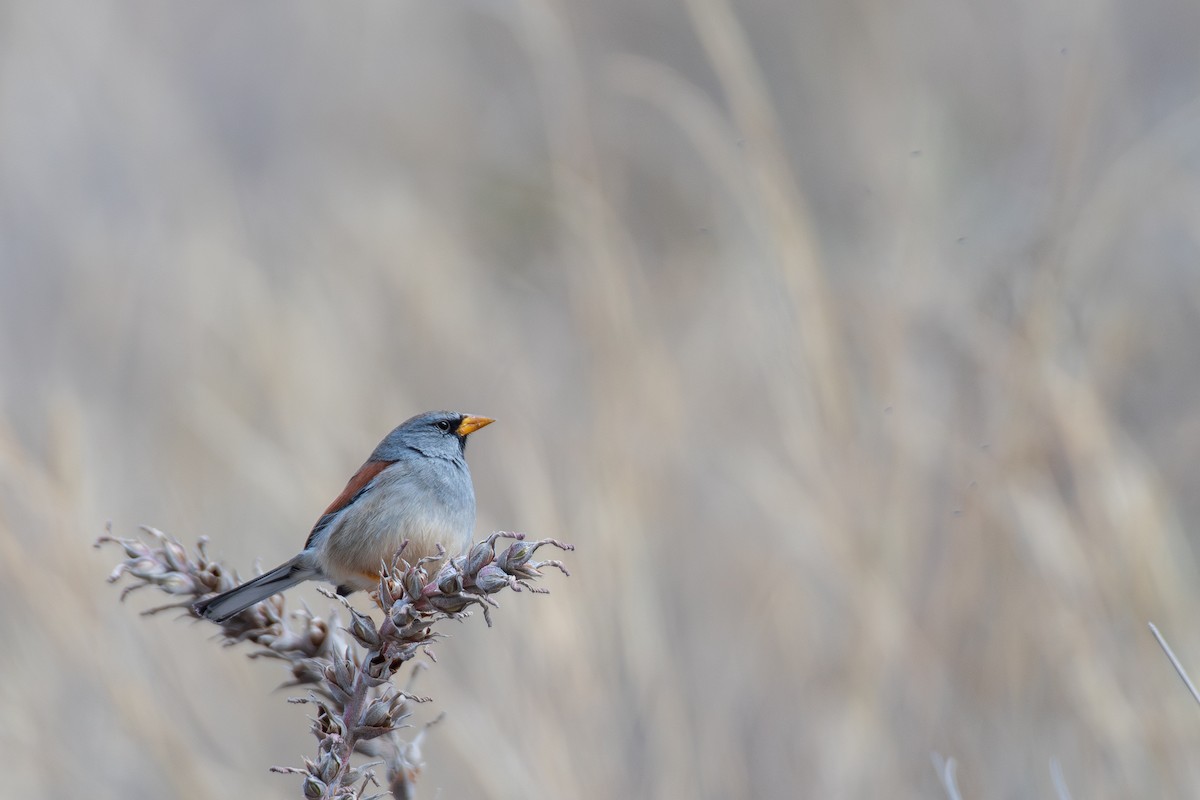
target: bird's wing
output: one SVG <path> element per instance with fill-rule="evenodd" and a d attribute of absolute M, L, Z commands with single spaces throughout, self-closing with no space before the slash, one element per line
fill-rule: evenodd
<path fill-rule="evenodd" d="M 305 544 L 305 550 L 309 547 L 320 532 L 324 530 L 338 514 L 350 506 L 366 492 L 375 478 L 385 469 L 396 462 L 392 461 L 367 461 L 350 479 L 342 492 L 327 508 L 314 526 Z"/>

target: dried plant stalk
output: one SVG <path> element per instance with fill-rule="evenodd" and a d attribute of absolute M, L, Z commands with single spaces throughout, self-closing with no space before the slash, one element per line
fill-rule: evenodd
<path fill-rule="evenodd" d="M 560 560 L 533 560 L 539 548 L 548 545 L 571 551 L 573 547 L 550 538 L 526 543 L 523 534 L 496 532 L 474 545 L 466 555 L 446 561 L 432 577 L 426 566 L 443 560 L 444 553 L 409 564 L 400 549 L 390 564 L 381 564 L 380 582 L 370 596 L 382 615 L 381 622 L 359 612 L 330 591 L 324 594 L 341 602 L 350 616 L 347 628 L 336 613 L 324 619 L 304 607 L 287 615 L 283 595 L 275 595 L 220 624 L 225 643 L 249 642 L 257 647 L 250 657 L 267 657 L 287 662 L 292 676 L 285 686 L 308 686 L 309 696 L 291 701 L 315 705 L 312 731 L 317 740 L 317 755 L 299 767 L 272 767 L 274 771 L 302 775 L 305 798 L 362 799 L 369 786 L 379 785 L 373 767 L 386 767 L 386 789 L 395 798 L 412 799 L 422 763 L 420 748 L 426 731 L 440 716 L 407 740 L 398 734 L 411 714 L 411 703 L 427 701 L 411 693 L 411 682 L 402 690 L 391 681 L 399 669 L 422 652 L 433 658 L 428 646 L 441 636 L 434 628 L 440 621 L 466 617 L 473 606 L 480 608 L 490 627 L 490 609 L 497 605 L 492 595 L 504 589 L 547 592 L 531 584 L 549 567 L 569 574 Z M 126 558 L 110 573 L 109 582 L 129 579 L 121 594 L 122 601 L 131 591 L 151 586 L 178 598 L 175 602 L 149 609 L 145 615 L 177 608 L 196 618 L 193 603 L 209 594 L 234 588 L 238 577 L 208 557 L 203 537 L 192 554 L 174 538 L 147 526 L 148 540 L 101 536 L 95 545 L 116 544 L 124 549 Z M 356 753 L 374 760 L 354 766 L 350 762 Z M 506 548 L 496 549 L 505 540 L 512 540 Z"/>

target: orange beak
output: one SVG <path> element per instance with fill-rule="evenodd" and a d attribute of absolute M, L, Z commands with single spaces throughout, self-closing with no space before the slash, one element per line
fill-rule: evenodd
<path fill-rule="evenodd" d="M 495 419 L 479 416 L 465 416 L 460 423 L 455 432 L 458 436 L 466 436 L 481 428 L 493 423 Z"/>

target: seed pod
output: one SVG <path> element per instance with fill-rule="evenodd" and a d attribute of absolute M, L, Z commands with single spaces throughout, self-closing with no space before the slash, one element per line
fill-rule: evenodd
<path fill-rule="evenodd" d="M 389 616 L 392 623 L 395 627 L 402 630 L 416 619 L 417 615 L 412 605 L 406 600 L 399 600 L 392 606 Z"/>
<path fill-rule="evenodd" d="M 320 762 L 320 779 L 327 784 L 333 781 L 338 774 L 342 765 L 341 760 L 335 752 L 326 752 Z"/>
<path fill-rule="evenodd" d="M 370 705 L 363 714 L 362 721 L 363 725 L 371 727 L 384 727 L 390 725 L 391 721 L 390 716 L 391 707 L 389 701 L 384 698 L 379 698 Z"/>
<path fill-rule="evenodd" d="M 424 583 L 420 571 L 415 568 L 411 568 L 405 572 L 404 580 L 406 595 L 414 602 L 420 599 L 422 595 L 424 587 Z"/>
<path fill-rule="evenodd" d="M 500 558 L 499 563 L 500 567 L 506 572 L 511 573 L 527 562 L 533 556 L 533 548 L 523 541 L 518 541 L 509 546 Z"/>
<path fill-rule="evenodd" d="M 353 691 L 354 673 L 354 666 L 348 659 L 338 658 L 333 660 L 331 664 L 326 667 L 325 672 L 326 679 L 329 683 L 347 693 Z"/>
<path fill-rule="evenodd" d="M 486 594 L 490 594 L 500 590 L 510 584 L 510 577 L 497 564 L 489 564 L 481 569 L 475 577 L 475 585 Z"/>
<path fill-rule="evenodd" d="M 444 574 L 438 584 L 439 591 L 444 595 L 455 595 L 461 593 L 463 586 L 462 576 L 455 572 L 449 572 Z"/>
<path fill-rule="evenodd" d="M 457 595 L 434 595 L 427 599 L 431 606 L 440 611 L 453 614 L 461 611 L 473 602 L 472 598 L 459 594 Z"/>
<path fill-rule="evenodd" d="M 370 650 L 379 646 L 380 638 L 373 620 L 369 617 L 351 610 L 351 619 L 350 632 L 358 642 Z"/>
<path fill-rule="evenodd" d="M 303 785 L 303 790 L 304 796 L 310 800 L 317 800 L 325 794 L 327 786 L 325 782 L 314 776 L 310 775 L 305 778 Z"/>
<path fill-rule="evenodd" d="M 480 569 L 493 561 L 495 556 L 493 546 L 486 541 L 475 544 L 472 548 L 467 559 L 466 570 L 467 574 L 472 576 L 478 573 Z"/>

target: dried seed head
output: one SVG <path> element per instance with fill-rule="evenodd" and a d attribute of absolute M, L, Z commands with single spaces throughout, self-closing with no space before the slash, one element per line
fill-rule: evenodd
<path fill-rule="evenodd" d="M 324 672 L 319 663 L 311 659 L 305 659 L 296 660 L 292 662 L 293 685 L 313 684 L 318 683 L 324 678 Z"/>
<path fill-rule="evenodd" d="M 392 623 L 396 628 L 403 629 L 417 619 L 417 613 L 412 604 L 405 600 L 398 600 L 391 608 L 389 616 Z"/>
<path fill-rule="evenodd" d="M 391 702 L 386 698 L 381 697 L 375 700 L 365 711 L 362 716 L 361 724 L 371 727 L 385 727 L 391 725 Z"/>
<path fill-rule="evenodd" d="M 323 702 L 318 702 L 318 712 L 312 724 L 312 731 L 317 738 L 326 741 L 335 736 L 341 737 L 346 734 L 340 718 L 334 714 Z"/>
<path fill-rule="evenodd" d="M 388 681 L 394 673 L 398 670 L 405 660 L 402 653 L 390 649 L 388 657 L 381 657 L 368 661 L 366 665 L 367 675 L 375 681 Z"/>
<path fill-rule="evenodd" d="M 317 758 L 302 769 L 283 768 L 276 771 L 304 775 L 303 794 L 310 798 L 361 798 L 367 786 L 354 787 L 368 766 L 352 769 L 349 759 L 352 752 L 384 757 L 390 779 L 403 772 L 411 783 L 420 765 L 418 739 L 410 743 L 389 738 L 372 749 L 358 746 L 397 730 L 409 713 L 403 696 L 389 686 L 400 666 L 422 652 L 433 658 L 429 646 L 438 636 L 436 624 L 474 604 L 479 604 L 489 625 L 490 595 L 506 587 L 521 592 L 547 567 L 565 568 L 558 561 L 531 561 L 532 555 L 543 545 L 572 549 L 550 538 L 526 544 L 521 535 L 497 532 L 471 547 L 466 555 L 446 561 L 444 551 L 408 566 L 398 555 L 373 598 L 385 615 L 382 624 L 353 609 L 346 629 L 335 614 L 324 620 L 306 609 L 287 615 L 282 596 L 274 596 L 221 624 L 226 643 L 249 642 L 260 648 L 250 655 L 285 661 L 294 684 L 313 687 L 305 702 L 315 706 L 311 729 L 317 740 Z M 129 590 L 152 586 L 181 600 L 151 611 L 186 608 L 190 600 L 232 588 L 237 582 L 236 573 L 209 559 L 202 542 L 194 554 L 159 531 L 147 528 L 141 540 L 102 536 L 96 544 L 117 544 L 126 556 L 113 572 L 110 581 L 124 580 L 122 598 Z M 420 565 L 445 562 L 431 578 Z M 518 540 L 497 555 L 496 542 L 501 539 Z M 363 709 L 346 718 L 350 708 Z"/>
<path fill-rule="evenodd" d="M 330 684 L 348 694 L 353 690 L 355 666 L 346 658 L 335 658 L 326 667 L 324 671 L 325 680 Z"/>
<path fill-rule="evenodd" d="M 505 572 L 512 573 L 525 564 L 533 556 L 533 548 L 528 544 L 522 541 L 518 541 L 510 545 L 500 557 L 498 562 L 500 566 Z"/>
<path fill-rule="evenodd" d="M 473 576 L 482 568 L 493 561 L 495 556 L 492 544 L 486 541 L 475 544 L 471 549 L 466 564 L 466 574 Z"/>
<path fill-rule="evenodd" d="M 381 608 L 386 609 L 391 607 L 399 595 L 398 587 L 393 577 L 389 575 L 381 579 L 378 597 L 378 602 Z"/>
<path fill-rule="evenodd" d="M 197 582 L 191 577 L 182 573 L 172 573 L 167 575 L 160 585 L 165 592 L 175 595 L 193 595 L 197 593 Z"/>
<path fill-rule="evenodd" d="M 152 580 L 157 577 L 167 573 L 157 561 L 149 557 L 144 557 L 128 563 L 128 569 L 134 576 L 148 580 Z"/>
<path fill-rule="evenodd" d="M 327 784 L 335 780 L 342 766 L 342 761 L 336 752 L 331 750 L 323 754 L 319 766 L 319 776 L 322 781 Z"/>
<path fill-rule="evenodd" d="M 454 595 L 460 593 L 463 588 L 463 580 L 461 575 L 456 572 L 446 572 L 441 577 L 438 584 L 439 591 L 446 595 Z"/>
<path fill-rule="evenodd" d="M 186 550 L 180 543 L 170 540 L 163 539 L 162 551 L 164 558 L 168 566 L 175 571 L 182 571 L 186 570 L 190 562 L 189 556 Z"/>
<path fill-rule="evenodd" d="M 350 633 L 364 648 L 371 649 L 377 648 L 380 643 L 380 638 L 374 622 L 371 618 L 351 609 L 351 618 Z"/>
<path fill-rule="evenodd" d="M 451 614 L 456 614 L 460 612 L 473 602 L 477 602 L 470 597 L 460 594 L 454 594 L 450 595 L 434 595 L 428 598 L 429 604 L 436 610 Z"/>
<path fill-rule="evenodd" d="M 404 579 L 405 591 L 407 597 L 414 602 L 420 599 L 422 595 L 425 583 L 421 571 L 416 568 L 411 568 L 405 571 Z"/>
<path fill-rule="evenodd" d="M 317 800 L 325 795 L 327 787 L 326 783 L 315 776 L 310 775 L 305 778 L 303 785 L 303 790 L 304 796 L 310 800 Z"/>
<path fill-rule="evenodd" d="M 481 569 L 475 577 L 475 584 L 483 593 L 490 594 L 512 584 L 510 576 L 496 564 L 489 564 Z"/>

